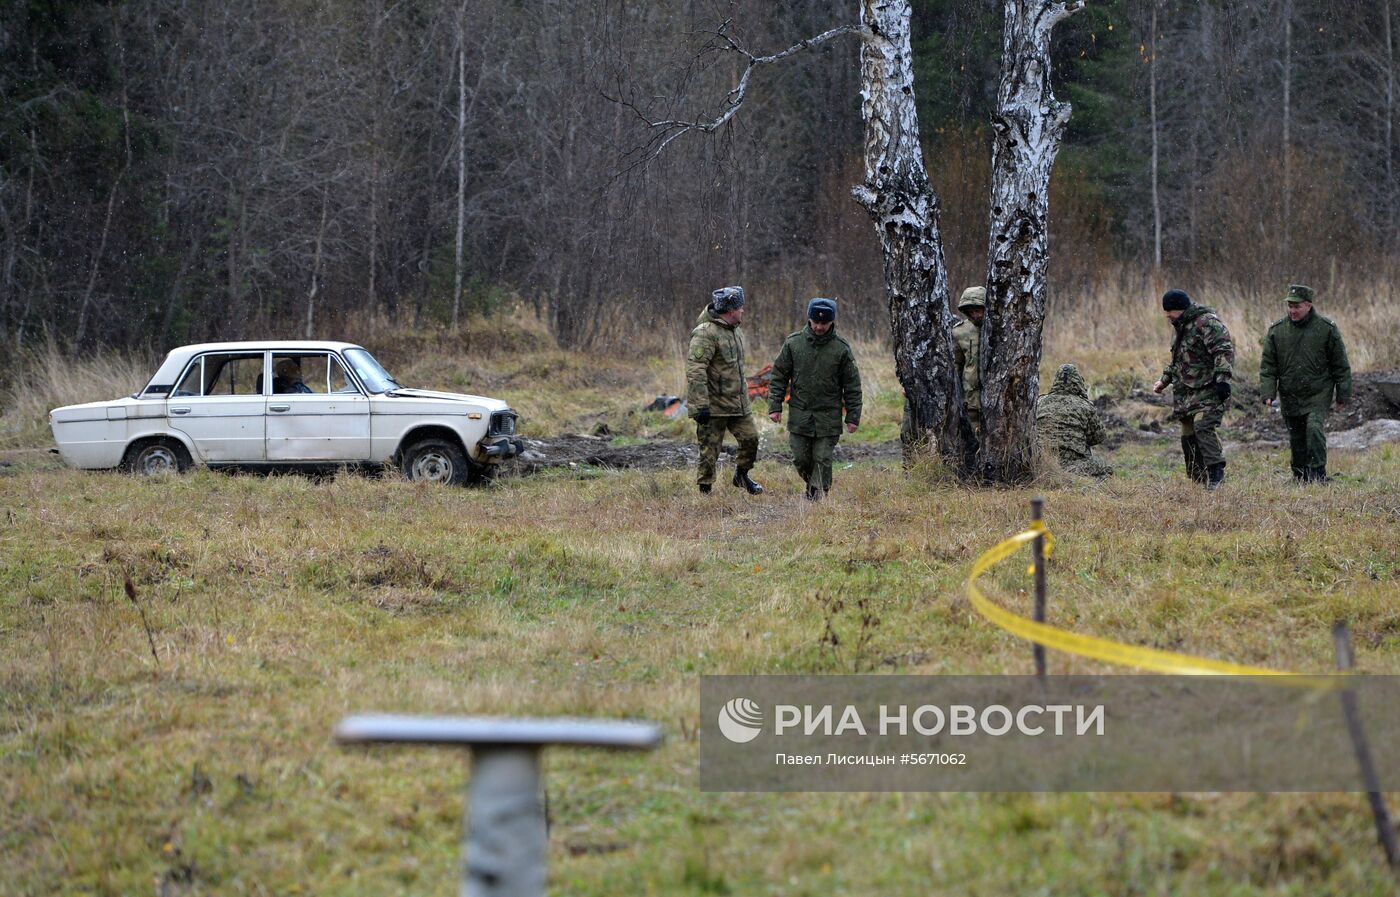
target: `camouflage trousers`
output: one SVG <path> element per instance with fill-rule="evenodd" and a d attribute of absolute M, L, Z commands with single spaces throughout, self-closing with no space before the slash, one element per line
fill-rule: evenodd
<path fill-rule="evenodd" d="M 809 485 L 827 491 L 831 489 L 834 450 L 840 436 L 806 436 L 789 432 L 789 439 L 795 468 L 804 481 Z"/>
<path fill-rule="evenodd" d="M 699 445 L 699 460 L 697 470 L 697 483 L 701 485 L 713 485 L 715 478 L 715 469 L 726 431 L 732 433 L 738 443 L 736 465 L 739 470 L 750 470 L 756 463 L 759 438 L 752 416 L 747 414 L 740 416 L 712 416 L 707 424 L 697 423 L 697 441 Z"/>
<path fill-rule="evenodd" d="M 1216 464 L 1224 463 L 1223 449 L 1216 431 L 1222 422 L 1226 407 L 1225 403 L 1213 398 L 1209 400 L 1198 400 L 1186 408 L 1176 412 L 1176 416 L 1181 424 L 1181 433 L 1183 437 L 1195 436 L 1201 452 L 1201 461 L 1207 468 Z"/>
<path fill-rule="evenodd" d="M 1322 407 L 1308 410 L 1298 415 L 1284 415 L 1283 419 L 1287 426 L 1289 434 L 1291 465 L 1296 476 L 1300 474 L 1301 469 L 1325 467 L 1327 462 L 1327 443 L 1324 425 L 1328 408 Z"/>
<path fill-rule="evenodd" d="M 1114 471 L 1112 466 L 1091 456 L 1087 457 L 1060 457 L 1060 466 L 1064 470 L 1077 475 L 1101 478 L 1113 475 Z"/>

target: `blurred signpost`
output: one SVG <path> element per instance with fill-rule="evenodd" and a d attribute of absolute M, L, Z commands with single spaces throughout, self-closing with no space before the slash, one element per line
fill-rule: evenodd
<path fill-rule="evenodd" d="M 335 739 L 342 744 L 406 744 L 465 748 L 472 753 L 472 770 L 467 791 L 460 894 L 464 897 L 541 897 L 545 892 L 548 845 L 539 769 L 540 751 L 549 744 L 645 750 L 654 748 L 662 738 L 661 728 L 654 723 L 598 720 L 369 715 L 346 717 L 335 727 Z"/>

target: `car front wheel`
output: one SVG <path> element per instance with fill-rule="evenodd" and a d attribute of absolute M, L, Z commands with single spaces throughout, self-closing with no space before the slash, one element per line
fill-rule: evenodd
<path fill-rule="evenodd" d="M 402 468 L 405 476 L 410 480 L 445 484 L 460 485 L 467 482 L 470 472 L 467 458 L 460 447 L 444 439 L 430 438 L 414 443 L 403 453 Z"/>
<path fill-rule="evenodd" d="M 154 439 L 133 445 L 128 451 L 121 468 L 128 472 L 145 476 L 158 476 L 186 472 L 190 467 L 192 462 L 188 452 L 182 444 L 168 439 Z"/>

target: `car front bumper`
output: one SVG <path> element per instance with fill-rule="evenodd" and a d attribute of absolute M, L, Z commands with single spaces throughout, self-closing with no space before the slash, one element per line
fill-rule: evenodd
<path fill-rule="evenodd" d="M 497 461 L 512 458 L 524 452 L 524 444 L 521 438 L 513 436 L 500 436 L 498 437 L 490 437 L 481 441 L 480 446 L 482 452 L 488 459 Z"/>

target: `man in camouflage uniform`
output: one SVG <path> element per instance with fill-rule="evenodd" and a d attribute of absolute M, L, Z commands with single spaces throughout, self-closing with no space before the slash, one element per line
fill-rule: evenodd
<path fill-rule="evenodd" d="M 1074 364 L 1064 364 L 1059 368 L 1049 393 L 1038 398 L 1036 409 L 1037 436 L 1042 450 L 1054 455 L 1063 469 L 1072 473 L 1101 478 L 1112 475 L 1113 467 L 1093 457 L 1091 447 L 1103 443 L 1105 433 L 1097 410 L 1090 401 L 1085 381 Z"/>
<path fill-rule="evenodd" d="M 691 334 L 686 369 L 690 415 L 696 421 L 699 450 L 697 481 L 701 493 L 710 494 L 715 476 L 715 469 L 725 432 L 731 432 L 738 442 L 737 469 L 732 482 L 752 494 L 761 494 L 764 488 L 750 477 L 749 472 L 757 461 L 758 434 L 750 413 L 750 403 L 744 369 L 745 342 L 739 329 L 744 313 L 744 292 L 741 286 L 716 289 Z"/>
<path fill-rule="evenodd" d="M 1181 423 L 1181 442 L 1188 475 L 1211 490 L 1215 490 L 1223 479 L 1226 464 L 1216 429 L 1221 424 L 1232 390 L 1233 342 L 1226 326 L 1211 308 L 1194 304 L 1186 292 L 1174 288 L 1163 295 L 1162 308 L 1175 330 L 1171 352 L 1171 361 L 1154 386 L 1154 392 L 1160 393 L 1170 384 L 1173 388 L 1173 417 Z"/>
<path fill-rule="evenodd" d="M 1301 482 L 1327 482 L 1325 419 L 1334 399 L 1338 405 L 1345 405 L 1351 398 L 1351 373 L 1343 339 L 1335 323 L 1314 311 L 1314 289 L 1303 285 L 1291 285 L 1286 296 L 1287 316 L 1270 326 L 1264 339 L 1260 370 L 1260 389 L 1263 400 L 1272 405 L 1275 398 L 1289 430 L 1292 472 L 1295 480 Z"/>
<path fill-rule="evenodd" d="M 768 407 L 770 419 L 775 423 L 780 422 L 785 395 L 791 408 L 787 427 L 795 468 L 806 483 L 805 498 L 819 501 L 831 488 L 834 449 L 842 433 L 842 412 L 844 408 L 846 432 L 853 433 L 858 429 L 862 407 L 862 394 L 860 376 L 852 350 L 847 341 L 835 332 L 836 302 L 832 299 L 814 297 L 807 306 L 808 324 L 803 330 L 790 334 L 785 340 L 772 369 Z"/>
<path fill-rule="evenodd" d="M 952 329 L 954 344 L 955 365 L 962 379 L 966 413 L 975 430 L 980 433 L 981 429 L 980 334 L 985 312 L 985 287 L 978 286 L 965 289 L 959 300 L 958 309 L 966 317 L 956 321 Z"/>

